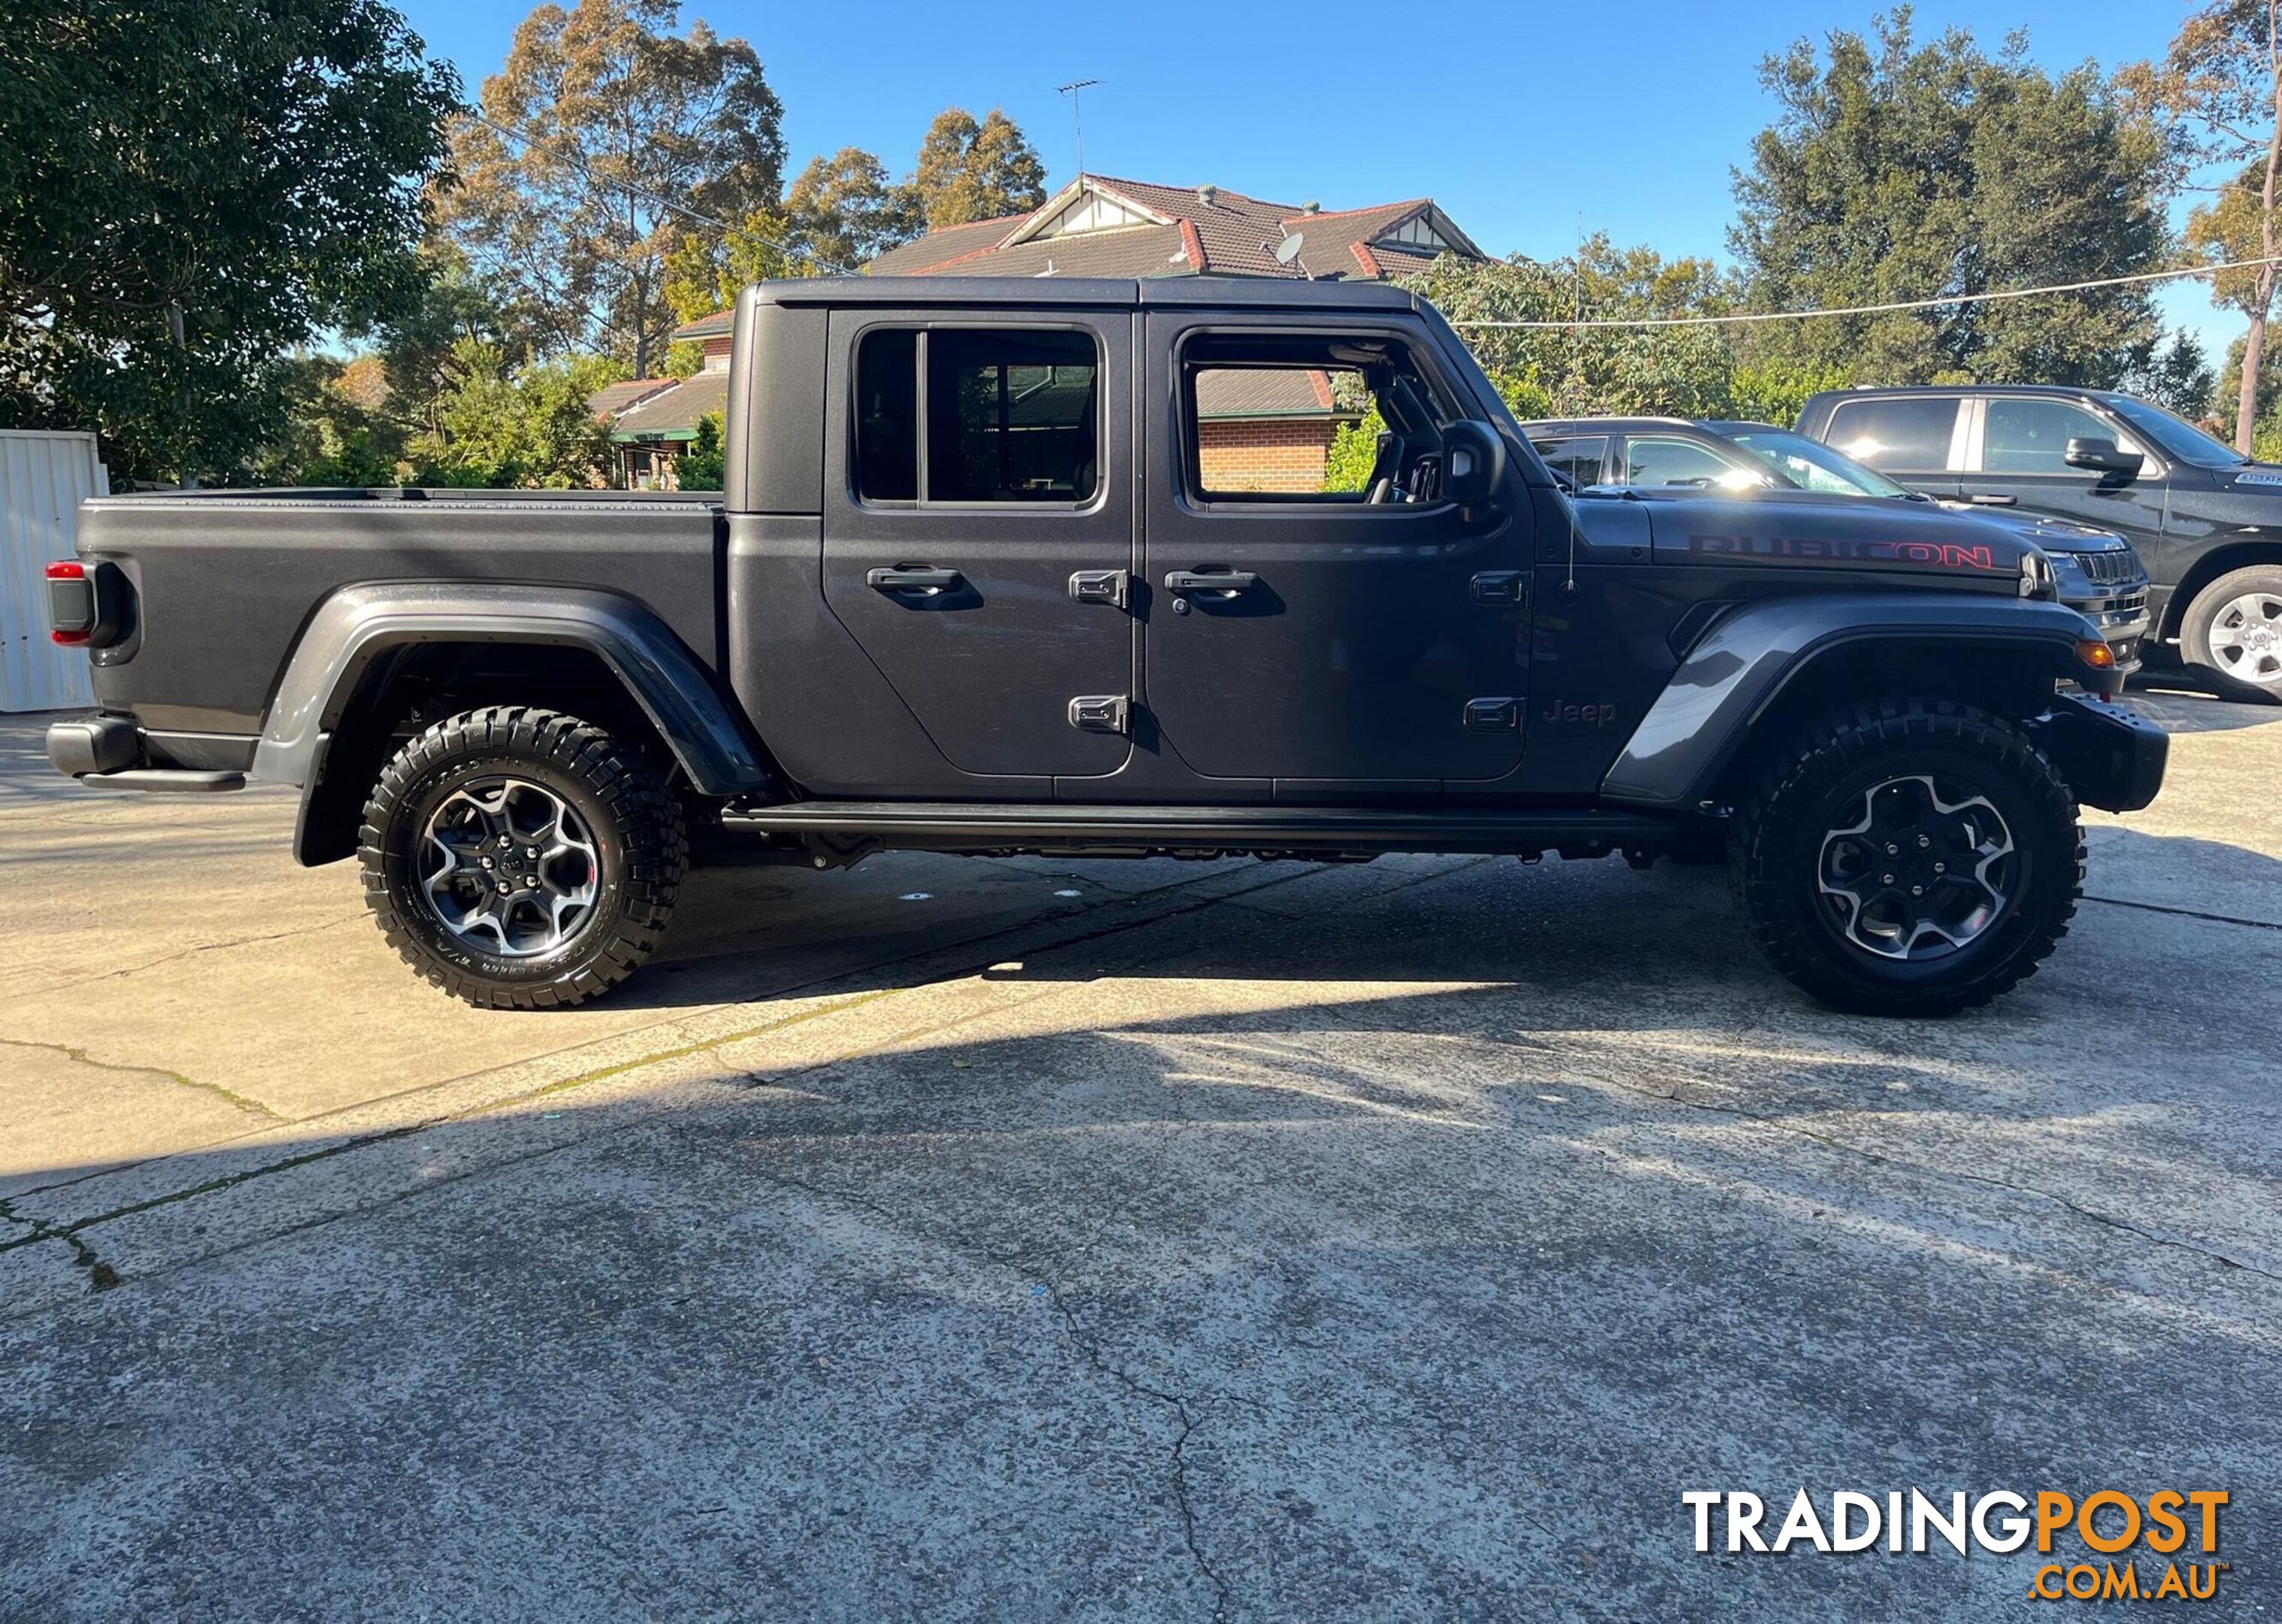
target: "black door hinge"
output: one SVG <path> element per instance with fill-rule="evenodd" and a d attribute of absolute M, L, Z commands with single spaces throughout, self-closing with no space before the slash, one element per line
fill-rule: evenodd
<path fill-rule="evenodd" d="M 1471 577 L 1469 586 L 1471 601 L 1478 604 L 1500 605 L 1525 603 L 1528 596 L 1528 578 L 1525 572 L 1517 571 L 1481 571 Z"/>
<path fill-rule="evenodd" d="M 1074 571 L 1068 579 L 1067 592 L 1070 598 L 1079 602 L 1107 604 L 1122 610 L 1128 608 L 1129 602 L 1129 576 L 1128 571 L 1121 570 L 1091 570 Z"/>
<path fill-rule="evenodd" d="M 1466 730 L 1488 733 L 1511 733 L 1519 731 L 1521 723 L 1520 700 L 1515 697 L 1497 696 L 1476 698 L 1467 701 L 1463 711 L 1463 725 Z"/>
<path fill-rule="evenodd" d="M 1073 696 L 1068 703 L 1067 716 L 1071 726 L 1081 730 L 1124 735 L 1129 733 L 1129 703 L 1127 695 Z"/>

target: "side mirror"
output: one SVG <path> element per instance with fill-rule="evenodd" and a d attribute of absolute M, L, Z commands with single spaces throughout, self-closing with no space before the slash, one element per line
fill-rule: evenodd
<path fill-rule="evenodd" d="M 2146 459 L 2140 453 L 2123 453 L 2114 439 L 2098 437 L 2076 437 L 2067 441 L 2064 461 L 2070 467 L 2120 477 L 2125 483 L 2138 477 Z"/>
<path fill-rule="evenodd" d="M 1504 440 L 1491 425 L 1476 420 L 1463 420 L 1444 426 L 1441 479 L 1441 495 L 1463 508 L 1479 508 L 1491 504 L 1504 482 L 1507 453 Z"/>

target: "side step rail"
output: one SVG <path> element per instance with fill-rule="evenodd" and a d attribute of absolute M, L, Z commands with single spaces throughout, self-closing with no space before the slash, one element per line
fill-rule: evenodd
<path fill-rule="evenodd" d="M 1648 813 L 1587 808 L 1323 807 L 1265 804 L 1227 807 L 820 801 L 733 806 L 722 814 L 726 828 L 839 845 L 858 841 L 869 847 L 967 851 L 1102 848 L 1163 851 L 1540 853 L 1549 849 L 1580 857 L 1668 844 L 1674 834 L 1673 820 Z"/>

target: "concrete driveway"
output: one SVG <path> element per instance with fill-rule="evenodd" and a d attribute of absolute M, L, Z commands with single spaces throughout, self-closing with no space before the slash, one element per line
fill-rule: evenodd
<path fill-rule="evenodd" d="M 2140 702 L 2176 730 L 2171 788 L 2150 813 L 2092 820 L 2091 899 L 2045 971 L 1993 1009 L 1941 1023 L 1858 1021 L 1809 1006 L 1750 952 L 1715 872 L 1434 859 L 1342 867 L 880 859 L 844 875 L 753 867 L 698 876 L 664 961 L 614 1002 L 565 1014 L 477 1014 L 417 986 L 369 928 L 349 867 L 294 868 L 287 797 L 106 797 L 48 777 L 30 724 L 0 734 L 0 1619 L 2005 1619 L 2033 1616 L 2034 1555 L 1696 1555 L 1683 1490 L 1753 1489 L 1778 1522 L 1794 1494 L 2226 1488 L 2218 1614 L 2282 1613 L 2282 713 L 2156 693 Z"/>

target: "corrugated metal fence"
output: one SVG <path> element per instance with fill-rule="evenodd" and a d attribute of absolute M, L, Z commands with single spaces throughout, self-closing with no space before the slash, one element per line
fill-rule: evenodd
<path fill-rule="evenodd" d="M 89 707 L 93 703 L 85 650 L 57 647 L 49 639 L 44 565 L 74 556 L 77 509 L 83 498 L 108 493 L 107 479 L 92 433 L 0 429 L 0 712 Z"/>

